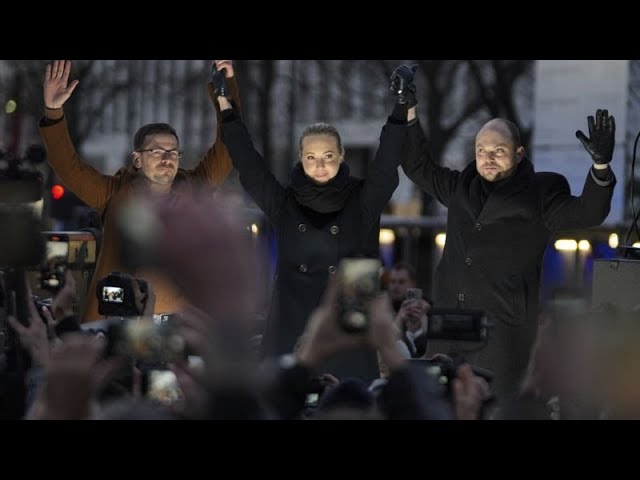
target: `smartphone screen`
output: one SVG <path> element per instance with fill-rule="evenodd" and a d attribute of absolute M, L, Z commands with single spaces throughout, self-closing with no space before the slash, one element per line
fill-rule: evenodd
<path fill-rule="evenodd" d="M 59 259 L 65 262 L 68 256 L 69 246 L 67 239 L 53 240 L 51 239 L 46 242 L 46 257 L 47 261 L 54 259 L 61 258 Z"/>
<path fill-rule="evenodd" d="M 422 289 L 416 288 L 408 288 L 407 291 L 406 298 L 408 299 L 419 300 L 423 298 L 423 294 Z"/>
<path fill-rule="evenodd" d="M 310 393 L 306 395 L 305 400 L 305 407 L 308 408 L 316 408 L 318 405 L 319 398 L 319 394 L 317 393 Z"/>
<path fill-rule="evenodd" d="M 48 239 L 45 245 L 45 261 L 41 268 L 40 274 L 41 288 L 45 290 L 57 291 L 63 287 L 69 251 L 69 244 L 66 238 L 58 236 L 53 236 Z"/>
<path fill-rule="evenodd" d="M 176 375 L 171 370 L 151 370 L 147 372 L 148 374 L 147 387 L 146 394 L 147 398 L 167 406 L 175 405 L 183 401 L 184 397 L 183 393 L 179 387 Z"/>
<path fill-rule="evenodd" d="M 368 325 L 367 314 L 368 304 L 380 291 L 380 277 L 382 265 L 378 259 L 358 258 L 346 258 L 341 261 L 339 268 L 340 292 L 339 301 L 341 313 L 339 318 L 343 328 L 348 331 L 357 332 L 365 330 Z"/>
<path fill-rule="evenodd" d="M 140 320 L 127 320 L 114 323 L 109 326 L 107 333 L 107 343 L 106 352 L 108 356 L 115 356 L 134 357 L 150 370 L 164 370 L 167 363 L 187 359 L 186 341 L 173 326 L 167 323 L 157 325 L 151 319 L 142 319 Z"/>

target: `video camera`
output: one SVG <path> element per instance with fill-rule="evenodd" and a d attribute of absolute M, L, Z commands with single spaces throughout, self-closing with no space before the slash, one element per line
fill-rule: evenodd
<path fill-rule="evenodd" d="M 98 310 L 101 315 L 113 317 L 124 317 L 139 316 L 143 315 L 144 310 L 148 296 L 148 283 L 144 280 L 135 278 L 128 274 L 117 272 L 113 272 L 97 282 L 96 295 L 99 303 Z"/>

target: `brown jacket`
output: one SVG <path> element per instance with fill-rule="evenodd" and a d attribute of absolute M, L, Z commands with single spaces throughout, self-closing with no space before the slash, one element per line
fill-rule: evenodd
<path fill-rule="evenodd" d="M 95 292 L 97 281 L 113 271 L 126 272 L 150 282 L 156 294 L 155 313 L 172 313 L 182 308 L 186 302 L 184 297 L 170 281 L 161 273 L 147 271 L 129 272 L 119 264 L 119 243 L 115 227 L 116 209 L 126 197 L 146 187 L 149 182 L 142 172 L 129 165 L 118 170 L 115 175 L 103 175 L 80 158 L 69 136 L 66 119 L 60 110 L 49 113 L 49 118 L 43 117 L 38 126 L 48 152 L 48 161 L 62 182 L 90 207 L 98 210 L 103 218 L 103 235 L 101 248 L 89 290 L 83 322 L 97 320 L 101 318 L 98 312 L 98 304 Z M 220 131 L 221 117 L 219 106 L 212 93 L 212 85 L 208 84 L 209 94 L 215 106 L 217 119 L 216 141 L 193 171 L 179 168 L 172 186 L 172 195 L 190 191 L 194 184 L 207 184 L 215 188 L 222 184 L 233 168 L 226 146 L 222 143 Z M 227 79 L 232 98 L 236 105 L 240 105 L 237 85 L 235 78 Z"/>

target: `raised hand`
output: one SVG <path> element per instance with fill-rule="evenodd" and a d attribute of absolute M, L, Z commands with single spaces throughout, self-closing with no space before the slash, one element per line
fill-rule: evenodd
<path fill-rule="evenodd" d="M 44 97 L 45 107 L 51 109 L 61 108 L 70 97 L 79 82 L 77 79 L 68 84 L 71 65 L 71 61 L 61 60 L 56 60 L 51 64 L 47 65 L 45 74 L 44 89 Z"/>
<path fill-rule="evenodd" d="M 230 78 L 234 77 L 234 71 L 233 64 L 232 60 L 214 60 L 214 67 L 219 71 L 225 70 L 225 74 L 226 78 Z"/>
<path fill-rule="evenodd" d="M 26 281 L 26 287 L 28 302 L 28 324 L 24 325 L 13 316 L 8 316 L 8 321 L 11 326 L 17 333 L 21 344 L 29 354 L 34 365 L 42 367 L 46 366 L 49 360 L 50 348 L 50 344 L 47 332 L 47 325 L 40 316 L 32 299 L 32 292 L 29 283 Z M 46 320 L 52 324 L 53 320 L 48 309 L 43 309 L 43 314 Z"/>
<path fill-rule="evenodd" d="M 403 104 L 408 104 L 408 109 L 413 107 L 418 103 L 415 96 L 416 88 L 413 81 L 415 72 L 418 68 L 417 64 L 410 65 L 402 64 L 395 69 L 390 78 L 390 89 L 397 98 L 398 103 Z"/>
<path fill-rule="evenodd" d="M 214 60 L 212 67 L 212 78 L 213 92 L 216 97 L 231 97 L 225 79 L 233 77 L 234 75 L 233 65 L 231 60 Z"/>
<path fill-rule="evenodd" d="M 580 130 L 576 131 L 576 136 L 581 142 L 592 158 L 594 163 L 601 165 L 610 163 L 611 162 L 615 144 L 615 122 L 614 117 L 608 115 L 608 110 L 597 109 L 595 120 L 593 116 L 588 116 L 588 125 L 590 138 L 587 138 L 585 134 Z"/>

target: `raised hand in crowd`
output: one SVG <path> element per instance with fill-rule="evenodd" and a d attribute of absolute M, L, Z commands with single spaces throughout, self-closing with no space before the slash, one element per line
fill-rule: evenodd
<path fill-rule="evenodd" d="M 425 321 L 426 323 L 426 315 L 429 309 L 429 304 L 423 299 L 408 299 L 403 301 L 395 319 L 395 322 L 400 331 L 405 332 L 408 328 L 411 332 L 417 330 L 420 328 L 426 328 Z"/>
<path fill-rule="evenodd" d="M 488 383 L 482 378 L 474 374 L 469 364 L 463 364 L 456 370 L 456 377 L 453 381 L 453 401 L 457 420 L 476 420 L 481 419 L 481 413 L 484 402 L 491 397 L 491 392 Z"/>
<path fill-rule="evenodd" d="M 41 387 L 34 405 L 27 417 L 28 419 L 67 420 L 76 420 L 87 419 L 92 413 L 92 407 L 97 406 L 97 395 L 126 360 L 119 358 L 112 358 L 102 361 L 102 354 L 104 347 L 104 341 L 100 338 L 74 333 L 66 336 L 64 341 L 57 345 L 52 349 L 46 370 L 44 383 Z"/>
<path fill-rule="evenodd" d="M 48 363 L 51 348 L 47 328 L 47 324 L 54 325 L 54 320 L 48 307 L 42 307 L 42 313 L 47 323 L 40 316 L 33 301 L 28 301 L 28 318 L 26 319 L 27 325 L 24 325 L 11 315 L 8 318 L 9 323 L 18 335 L 21 344 L 31 357 L 32 362 L 34 367 L 45 367 Z M 32 291 L 27 281 L 26 289 L 27 291 L 27 298 L 32 299 Z"/>
<path fill-rule="evenodd" d="M 303 340 L 297 353 L 299 360 L 309 367 L 315 367 L 338 352 L 362 345 L 368 345 L 378 350 L 386 366 L 392 371 L 404 364 L 404 357 L 397 347 L 398 332 L 393 322 L 393 314 L 389 299 L 386 294 L 382 294 L 370 303 L 368 311 L 369 328 L 365 332 L 356 334 L 347 332 L 341 327 L 337 317 L 338 313 L 337 305 L 339 290 L 339 282 L 337 278 L 331 278 L 326 291 L 323 301 L 312 315 L 305 330 Z"/>

